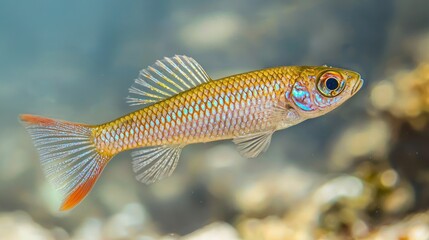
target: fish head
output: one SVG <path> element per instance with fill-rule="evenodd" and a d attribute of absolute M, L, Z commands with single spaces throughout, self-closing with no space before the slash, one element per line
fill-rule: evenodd
<path fill-rule="evenodd" d="M 358 92 L 362 86 L 364 82 L 359 73 L 349 70 L 324 66 L 319 66 L 315 67 L 302 67 L 299 76 L 292 85 L 291 90 L 286 96 L 300 115 L 306 118 L 312 118 L 320 116 L 329 112 L 339 106 Z"/>

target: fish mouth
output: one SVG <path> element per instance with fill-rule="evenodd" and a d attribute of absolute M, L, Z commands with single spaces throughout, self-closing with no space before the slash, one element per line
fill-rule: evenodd
<path fill-rule="evenodd" d="M 359 91 L 362 86 L 364 82 L 365 81 L 361 78 L 359 78 L 359 79 L 355 84 L 352 89 L 351 94 L 352 95 L 353 95 L 358 91 Z"/>

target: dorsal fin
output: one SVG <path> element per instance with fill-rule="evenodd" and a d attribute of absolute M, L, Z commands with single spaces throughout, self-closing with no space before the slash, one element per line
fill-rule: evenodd
<path fill-rule="evenodd" d="M 158 102 L 206 82 L 210 81 L 209 77 L 201 66 L 192 58 L 185 56 L 176 55 L 174 57 L 156 61 L 154 65 L 140 71 L 139 76 L 129 90 L 129 93 L 133 95 L 127 97 L 127 101 L 130 105 L 151 104 Z"/>

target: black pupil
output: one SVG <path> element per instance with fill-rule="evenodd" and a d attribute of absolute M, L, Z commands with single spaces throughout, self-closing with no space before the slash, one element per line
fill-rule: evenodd
<path fill-rule="evenodd" d="M 339 84 L 337 80 L 338 79 L 332 78 L 328 78 L 326 81 L 326 87 L 330 90 L 332 91 L 338 88 Z"/>

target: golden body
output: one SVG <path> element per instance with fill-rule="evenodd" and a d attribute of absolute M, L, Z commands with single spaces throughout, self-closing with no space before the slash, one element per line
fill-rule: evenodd
<path fill-rule="evenodd" d="M 130 93 L 138 96 L 127 98 L 132 105 L 147 105 L 142 108 L 108 123 L 97 125 L 88 125 L 57 120 L 31 115 L 21 115 L 21 119 L 32 137 L 40 155 L 42 166 L 48 178 L 65 196 L 61 209 L 65 210 L 73 208 L 86 196 L 93 186 L 107 163 L 118 153 L 131 149 L 142 148 L 133 152 L 133 169 L 140 181 L 150 183 L 170 175 L 176 167 L 182 148 L 188 144 L 228 139 L 232 139 L 243 157 L 255 157 L 267 150 L 273 133 L 277 130 L 289 127 L 310 118 L 318 117 L 336 108 L 356 93 L 362 85 L 363 81 L 358 74 L 352 71 L 322 66 L 288 66 L 272 68 L 235 75 L 216 80 L 212 80 L 194 59 L 184 56 L 176 56 L 159 61 L 154 65 L 142 70 L 134 85 L 130 89 Z"/>
<path fill-rule="evenodd" d="M 251 133 L 264 131 L 268 129 L 275 130 L 282 126 L 281 122 L 270 121 L 270 108 L 286 103 L 285 93 L 295 81 L 294 75 L 298 71 L 297 67 L 293 68 L 280 67 L 236 75 L 208 82 L 174 96 L 170 98 L 127 115 L 113 121 L 94 128 L 94 140 L 99 150 L 105 154 L 109 155 L 135 148 L 160 145 L 184 145 L 201 142 L 207 142 L 233 138 Z M 288 119 L 285 115 L 286 122 L 295 121 L 299 119 Z"/>

